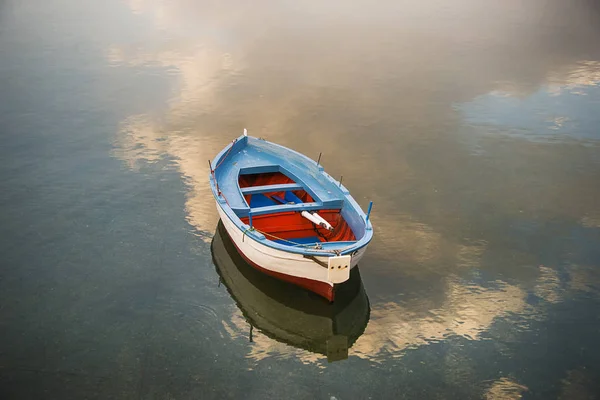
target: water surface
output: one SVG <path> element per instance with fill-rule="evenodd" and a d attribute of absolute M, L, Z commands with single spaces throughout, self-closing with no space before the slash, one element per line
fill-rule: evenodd
<path fill-rule="evenodd" d="M 600 17 L 596 2 L 581 0 L 415 2 L 263 1 L 110 0 L 103 2 L 6 0 L 0 3 L 0 389 L 3 398 L 138 398 L 149 399 L 240 398 L 574 399 L 600 397 L 600 354 L 597 343 L 600 331 Z M 244 130 L 316 158 L 320 152 L 327 172 L 342 179 L 363 208 L 372 200 L 375 238 L 359 268 L 368 307 L 368 322 L 337 362 L 321 349 L 288 341 L 258 325 L 221 279 L 210 248 L 219 222 L 208 184 L 207 161 Z M 362 305 L 351 318 L 366 314 Z"/>

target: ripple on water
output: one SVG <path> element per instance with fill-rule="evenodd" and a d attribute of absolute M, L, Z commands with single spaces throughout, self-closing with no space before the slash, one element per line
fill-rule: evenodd
<path fill-rule="evenodd" d="M 555 143 L 578 141 L 595 146 L 599 146 L 600 132 L 597 128 L 600 122 L 598 113 L 594 112 L 600 105 L 600 61 L 582 61 L 567 68 L 550 72 L 547 84 L 531 93 L 514 92 L 510 87 L 504 87 L 499 83 L 499 89 L 477 97 L 472 101 L 456 105 L 455 108 L 462 113 L 466 123 L 474 127 L 476 132 L 483 132 L 488 135 L 503 135 L 522 138 L 528 140 Z"/>
<path fill-rule="evenodd" d="M 415 313 L 410 304 L 390 302 L 373 305 L 370 322 L 365 332 L 352 349 L 351 354 L 377 362 L 382 362 L 388 357 L 401 357 L 405 350 L 439 342 L 453 336 L 474 340 L 482 340 L 482 334 L 488 330 L 496 319 L 505 317 L 511 313 L 520 313 L 526 308 L 525 293 L 520 287 L 498 281 L 491 287 L 484 287 L 470 283 L 466 284 L 457 278 L 449 277 L 446 281 L 446 290 L 445 297 L 441 305 L 424 313 Z"/>

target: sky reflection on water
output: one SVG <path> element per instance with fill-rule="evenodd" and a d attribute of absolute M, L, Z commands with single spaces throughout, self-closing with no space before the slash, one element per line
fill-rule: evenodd
<path fill-rule="evenodd" d="M 523 150 L 529 165 L 522 165 L 538 188 L 522 190 L 523 177 L 493 170 L 497 162 L 516 168 L 505 154 L 490 146 L 485 160 L 478 162 L 454 143 L 449 135 L 464 124 L 489 127 L 487 134 L 501 138 L 505 130 L 516 142 L 503 142 L 503 146 L 523 148 L 520 139 L 544 138 L 549 147 L 561 140 L 597 141 L 597 131 L 598 61 L 571 60 L 547 65 L 536 89 L 516 81 L 491 82 L 477 90 L 493 90 L 487 94 L 477 94 L 473 85 L 485 82 L 477 74 L 467 83 L 464 72 L 450 67 L 465 62 L 447 52 L 443 69 L 435 67 L 441 53 L 417 50 L 415 37 L 402 35 L 408 32 L 457 47 L 483 52 L 476 63 L 486 62 L 488 46 L 508 44 L 513 52 L 523 52 L 506 34 L 505 25 L 478 26 L 488 34 L 461 29 L 445 16 L 432 15 L 442 22 L 429 34 L 413 24 L 393 24 L 378 12 L 375 16 L 390 32 L 365 25 L 348 26 L 338 22 L 333 29 L 321 30 L 322 16 L 334 11 L 320 5 L 248 9 L 243 7 L 232 13 L 229 7 L 214 5 L 199 12 L 191 4 L 137 1 L 129 3 L 134 14 L 149 21 L 163 36 L 155 43 L 109 47 L 107 59 L 116 68 L 161 68 L 174 83 L 164 111 L 130 116 L 123 121 L 115 143 L 115 154 L 132 166 L 139 162 L 153 162 L 165 155 L 172 157 L 189 188 L 186 201 L 188 220 L 208 242 L 216 222 L 206 177 L 206 161 L 246 126 L 252 134 L 297 147 L 310 155 L 325 149 L 325 165 L 349 175 L 361 204 L 375 196 L 377 211 L 373 218 L 379 237 L 364 265 L 367 272 L 372 261 L 374 297 L 382 299 L 373 305 L 371 323 L 350 354 L 374 361 L 400 355 L 404 350 L 444 340 L 448 335 L 477 340 L 499 319 L 515 314 L 526 320 L 542 314 L 541 304 L 530 304 L 530 295 L 552 304 L 565 297 L 565 287 L 587 268 L 571 262 L 561 254 L 545 257 L 530 246 L 544 248 L 546 244 L 515 245 L 517 240 L 533 240 L 543 227 L 544 215 L 562 209 L 561 201 L 538 201 L 561 195 L 553 192 L 564 187 L 540 180 L 534 171 L 547 169 L 551 154 L 564 150 L 538 147 Z M 430 279 L 440 295 L 432 296 L 426 288 L 407 302 L 395 286 L 378 288 L 379 280 L 399 280 L 407 277 L 418 279 L 421 285 Z M 325 52 L 326 45 L 343 36 L 350 39 L 356 29 L 368 35 L 367 41 L 346 40 L 331 53 Z M 471 85 L 469 98 L 442 85 L 453 79 Z M 414 154 L 442 156 L 443 162 L 424 164 L 412 158 L 405 148 L 415 148 Z M 402 87 L 398 105 L 391 102 L 386 85 Z M 521 30 L 525 16 L 500 15 Z M 464 18 L 480 18 L 483 12 L 467 2 L 471 15 Z M 547 33 L 529 31 L 534 41 L 545 42 Z M 456 168 L 439 178 L 439 166 L 454 164 Z M 257 346 L 280 346 L 259 340 L 248 350 L 255 354 Z M 444 105 L 445 99 L 464 97 L 465 102 Z M 315 17 L 309 26 L 294 12 Z M 545 266 L 540 263 L 561 261 L 569 266 Z M 364 131 L 378 130 L 376 142 Z M 424 10 L 416 6 L 408 11 L 420 16 Z M 234 312 L 231 323 L 237 327 L 240 315 Z M 589 183 L 597 177 L 597 171 L 589 170 Z M 533 54 L 524 61 L 536 63 L 538 54 Z M 286 19 L 286 24 L 276 23 L 275 14 Z M 392 52 L 406 46 L 404 57 Z M 513 267 L 499 265 L 506 256 Z M 382 163 L 393 166 L 389 173 L 381 168 Z M 418 203 L 400 198 L 417 196 Z M 262 349 L 260 359 L 273 352 Z M 568 207 L 578 214 L 586 209 Z M 595 202 L 590 203 L 592 213 L 598 208 Z M 594 220 L 595 216 L 585 215 L 582 220 Z M 377 171 L 376 176 L 363 174 L 367 171 Z M 274 353 L 293 351 L 284 347 Z M 351 21 L 359 15 L 349 11 Z M 319 31 L 319 41 L 310 40 Z M 597 188 L 588 187 L 597 197 Z M 523 41 L 524 49 L 533 45 Z"/>
<path fill-rule="evenodd" d="M 597 396 L 600 274 L 600 166 L 599 137 L 600 53 L 596 5 L 585 1 L 484 2 L 464 0 L 448 5 L 434 0 L 416 3 L 380 2 L 205 2 L 153 0 L 109 1 L 101 7 L 63 0 L 56 5 L 8 1 L 0 9 L 0 89 L 15 96 L 0 102 L 0 117 L 8 133 L 0 151 L 3 213 L 0 217 L 1 249 L 7 260 L 0 281 L 3 342 L 18 345 L 0 348 L 1 382 L 18 393 L 36 378 L 54 393 L 65 379 L 79 379 L 82 388 L 110 389 L 105 380 L 115 380 L 121 397 L 194 398 L 201 394 L 217 398 L 314 397 L 445 398 L 570 398 Z M 343 181 L 363 208 L 373 199 L 375 239 L 359 268 L 370 305 L 370 321 L 343 361 L 328 363 L 325 355 L 278 341 L 259 329 L 248 342 L 248 320 L 218 279 L 210 249 L 218 219 L 207 181 L 207 161 L 246 127 L 252 135 L 262 136 L 316 158 L 321 151 L 326 170 Z"/>
<path fill-rule="evenodd" d="M 457 109 L 463 113 L 467 123 L 489 129 L 488 134 L 508 134 L 526 139 L 546 141 L 550 143 L 564 141 L 568 142 L 579 141 L 596 147 L 600 139 L 599 120 L 596 111 L 600 105 L 600 63 L 595 61 L 580 61 L 570 69 L 549 73 L 548 82 L 531 94 L 513 93 L 500 89 L 478 97 L 472 101 L 458 105 Z"/>

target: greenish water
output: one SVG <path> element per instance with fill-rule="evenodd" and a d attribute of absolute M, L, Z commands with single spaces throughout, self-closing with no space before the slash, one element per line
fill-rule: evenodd
<path fill-rule="evenodd" d="M 600 14 L 597 2 L 581 0 L 416 2 L 266 1 L 109 0 L 105 2 L 0 0 L 0 398 L 5 399 L 195 399 L 199 398 L 436 399 L 591 399 L 600 397 L 600 112 Z M 208 184 L 207 161 L 244 130 L 314 157 L 323 152 L 322 163 L 331 175 L 340 177 L 363 208 L 373 199 L 375 238 L 361 264 L 359 281 L 342 306 L 321 309 L 309 294 L 250 274 L 225 249 L 226 238 L 216 236 L 218 218 Z"/>

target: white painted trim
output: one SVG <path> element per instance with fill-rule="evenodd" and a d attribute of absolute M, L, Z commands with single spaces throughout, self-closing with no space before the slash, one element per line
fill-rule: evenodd
<path fill-rule="evenodd" d="M 217 201 L 217 209 L 224 226 L 232 240 L 245 257 L 261 267 L 271 271 L 292 276 L 323 282 L 333 286 L 333 282 L 328 279 L 328 269 L 320 265 L 311 259 L 305 258 L 300 254 L 278 250 L 260 243 L 244 233 L 231 221 Z M 351 263 L 351 268 L 356 266 L 364 254 L 367 246 L 365 246 L 358 251 L 352 258 Z M 316 259 L 328 266 L 328 256 L 315 256 Z"/>

